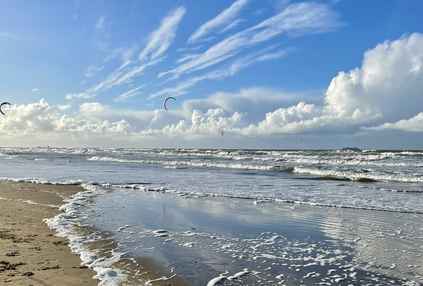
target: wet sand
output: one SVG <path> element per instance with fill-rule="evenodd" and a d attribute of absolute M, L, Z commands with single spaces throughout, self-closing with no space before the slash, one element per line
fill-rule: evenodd
<path fill-rule="evenodd" d="M 109 238 L 120 243 L 116 250 L 136 258 L 143 272 L 148 272 L 153 279 L 162 276 L 170 277 L 175 273 L 190 286 L 205 285 L 215 277 L 222 275 L 228 278 L 221 285 L 401 285 L 420 285 L 423 280 L 421 262 L 423 255 L 421 240 L 423 236 L 422 216 L 418 214 L 399 213 L 353 209 L 330 208 L 288 204 L 256 204 L 250 200 L 219 198 L 180 197 L 176 195 L 157 192 L 143 192 L 121 189 L 96 198 L 95 211 L 88 218 L 88 223 L 109 234 Z M 145 265 L 146 260 L 149 264 L 162 266 L 162 273 L 152 273 Z M 241 274 L 246 268 L 250 272 L 237 279 L 230 278 Z M 135 281 L 132 285 L 141 285 Z M 146 276 L 141 274 L 140 280 Z"/>
<path fill-rule="evenodd" d="M 62 204 L 64 198 L 82 190 L 79 186 L 40 185 L 25 183 L 0 182 L 0 285 L 76 285 L 97 285 L 97 281 L 91 277 L 96 274 L 89 269 L 80 265 L 81 261 L 77 255 L 71 253 L 65 240 L 55 236 L 43 221 L 44 218 L 50 218 L 59 213 L 58 206 Z"/>

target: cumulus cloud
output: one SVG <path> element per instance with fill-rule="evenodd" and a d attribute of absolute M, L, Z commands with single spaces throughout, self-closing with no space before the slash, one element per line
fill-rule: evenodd
<path fill-rule="evenodd" d="M 328 111 L 344 116 L 349 116 L 357 112 L 368 114 L 380 114 L 380 120 L 393 121 L 411 117 L 421 111 L 423 104 L 423 34 L 413 34 L 394 41 L 387 41 L 366 52 L 364 58 L 362 66 L 347 73 L 341 72 L 331 82 L 326 94 L 326 102 Z"/>
<path fill-rule="evenodd" d="M 322 132 L 322 131 L 343 132 L 369 128 L 380 125 L 377 129 L 386 129 L 417 130 L 416 125 L 421 121 L 421 115 L 415 115 L 422 111 L 423 101 L 422 91 L 423 87 L 423 34 L 413 34 L 394 41 L 387 41 L 366 52 L 364 58 L 362 66 L 347 72 L 340 72 L 331 82 L 326 92 L 323 106 L 312 106 L 306 104 L 280 109 L 266 115 L 266 119 L 260 123 L 251 125 L 247 131 L 258 133 L 262 131 L 266 133 L 273 133 Z M 399 121 L 396 123 L 386 123 L 386 122 Z M 302 116 L 306 114 L 314 116 Z"/>
<path fill-rule="evenodd" d="M 313 104 L 307 104 L 303 102 L 299 102 L 298 104 L 287 108 L 281 108 L 274 111 L 267 113 L 265 119 L 256 125 L 251 125 L 243 130 L 242 132 L 249 135 L 254 134 L 258 135 L 261 134 L 272 134 L 297 133 L 304 132 L 310 120 L 321 116 L 321 110 Z"/>
<path fill-rule="evenodd" d="M 222 131 L 231 130 L 237 127 L 241 119 L 241 115 L 238 112 L 228 115 L 221 109 L 210 109 L 206 112 L 202 112 L 197 110 L 192 111 L 190 120 L 183 119 L 176 123 L 167 125 L 160 129 L 150 129 L 143 132 L 143 134 L 148 135 L 177 137 L 184 136 L 193 137 L 202 136 L 211 137 L 220 135 Z"/>
<path fill-rule="evenodd" d="M 385 123 L 379 126 L 367 128 L 365 129 L 369 130 L 396 130 L 410 132 L 423 132 L 423 112 L 422 112 L 411 118 L 400 120 L 396 122 L 392 123 Z"/>
<path fill-rule="evenodd" d="M 423 132 L 423 96 L 423 35 L 415 33 L 395 40 L 382 43 L 366 52 L 361 66 L 347 72 L 341 72 L 333 78 L 323 96 L 316 98 L 308 94 L 288 93 L 261 87 L 242 89 L 238 92 L 218 92 L 206 98 L 185 100 L 179 109 L 165 110 L 141 110 L 137 111 L 117 109 L 97 102 L 82 103 L 77 111 L 67 106 L 52 106 L 43 100 L 31 104 L 14 106 L 0 122 L 0 134 L 13 136 L 28 135 L 58 134 L 112 138 L 120 134 L 123 140 L 141 140 L 154 139 L 161 142 L 170 142 L 165 138 L 174 137 L 173 143 L 182 140 L 204 138 L 219 138 L 223 130 L 228 138 L 257 138 L 261 140 L 294 134 L 305 134 L 319 138 L 341 134 L 352 134 L 364 131 L 372 133 L 387 130 L 394 130 L 406 132 Z M 264 57 L 272 57 L 269 53 Z"/>
<path fill-rule="evenodd" d="M 52 106 L 43 99 L 38 102 L 25 105 L 17 105 L 12 107 L 0 122 L 0 133 L 10 135 L 30 135 L 45 136 L 50 133 L 56 133 L 67 134 L 71 133 L 90 134 L 99 133 L 104 134 L 113 133 L 126 134 L 129 129 L 129 125 L 123 120 L 116 121 L 112 122 L 107 120 L 98 120 L 93 117 L 89 118 L 82 116 L 82 114 L 72 116 L 63 113 L 64 109 L 60 106 Z M 97 104 L 87 104 L 81 107 L 82 113 L 101 112 L 101 106 Z"/>
<path fill-rule="evenodd" d="M 220 29 L 226 29 L 228 25 L 232 28 L 239 23 L 240 19 L 236 19 L 244 6 L 248 3 L 248 0 L 237 0 L 229 7 L 221 12 L 221 13 L 211 20 L 200 26 L 190 37 L 188 41 L 190 43 L 194 43 L 199 41 L 214 31 Z"/>
<path fill-rule="evenodd" d="M 271 112 L 283 106 L 289 106 L 295 103 L 299 100 L 309 98 L 309 92 L 299 93 L 291 93 L 269 88 L 254 87 L 252 88 L 246 88 L 236 92 L 217 92 L 206 98 L 200 99 L 194 99 L 188 100 L 183 103 L 183 107 L 184 113 L 190 113 L 195 110 L 199 110 L 205 112 L 210 109 L 221 109 L 230 114 L 236 112 L 243 114 L 243 118 L 247 123 L 256 122 L 262 120 L 265 113 Z"/>

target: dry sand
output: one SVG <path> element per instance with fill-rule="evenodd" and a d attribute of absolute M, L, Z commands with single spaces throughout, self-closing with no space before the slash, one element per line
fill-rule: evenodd
<path fill-rule="evenodd" d="M 78 286 L 83 285 L 97 285 L 97 281 L 92 278 L 96 273 L 85 267 L 81 267 L 79 257 L 71 252 L 64 239 L 56 237 L 43 221 L 44 218 L 50 218 L 59 213 L 58 206 L 62 204 L 63 199 L 82 190 L 80 186 L 68 186 L 40 185 L 25 183 L 0 182 L 0 285 L 41 285 L 45 286 L 70 285 Z"/>

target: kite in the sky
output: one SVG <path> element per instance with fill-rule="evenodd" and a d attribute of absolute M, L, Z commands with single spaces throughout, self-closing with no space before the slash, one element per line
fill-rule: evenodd
<path fill-rule="evenodd" d="M 176 101 L 176 98 L 172 97 L 168 97 L 164 100 L 163 107 L 166 111 L 168 110 L 167 106 L 167 102 L 172 99 L 172 100 Z"/>
<path fill-rule="evenodd" d="M 0 104 L 0 112 L 2 115 L 6 115 L 4 108 L 5 106 L 9 106 L 10 108 L 11 104 L 12 103 L 6 102 L 4 102 Z"/>

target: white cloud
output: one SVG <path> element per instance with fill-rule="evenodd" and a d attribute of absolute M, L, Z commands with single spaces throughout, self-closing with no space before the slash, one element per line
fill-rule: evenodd
<path fill-rule="evenodd" d="M 67 109 L 62 106 L 52 106 L 42 99 L 38 102 L 25 105 L 14 105 L 0 123 L 0 127 L 1 133 L 5 134 L 18 136 L 27 135 L 47 136 L 51 133 L 78 133 L 86 135 L 93 133 L 99 133 L 103 134 L 112 133 L 119 133 L 123 134 L 127 133 L 129 129 L 129 125 L 123 120 L 116 121 L 112 122 L 107 120 L 99 120 L 92 117 L 90 119 L 79 114 L 71 116 L 62 113 Z M 92 103 L 81 106 L 81 114 L 93 112 L 101 112 L 101 105 Z"/>
<path fill-rule="evenodd" d="M 138 86 L 140 87 L 133 88 L 125 92 L 114 98 L 115 103 L 116 102 L 120 102 L 128 100 L 127 99 L 132 97 L 138 94 L 139 94 L 140 90 L 145 86 Z"/>
<path fill-rule="evenodd" d="M 202 81 L 209 80 L 221 80 L 233 76 L 237 74 L 244 69 L 256 63 L 284 58 L 288 53 L 288 49 L 274 51 L 274 47 L 270 47 L 237 59 L 230 64 L 220 69 L 209 72 L 202 75 L 196 76 L 183 81 L 176 85 L 172 87 L 165 88 L 150 95 L 149 98 L 154 98 L 162 96 L 179 96 L 187 93 L 189 89 L 190 89 Z"/>
<path fill-rule="evenodd" d="M 326 93 L 324 105 L 319 107 L 306 105 L 280 109 L 266 115 L 266 119 L 259 123 L 249 127 L 250 132 L 281 133 L 316 132 L 337 132 L 356 131 L 360 129 L 398 129 L 414 131 L 420 130 L 416 127 L 421 121 L 421 114 L 423 103 L 423 34 L 413 34 L 394 41 L 387 41 L 366 52 L 364 58 L 362 66 L 346 73 L 341 71 L 331 82 Z M 314 114 L 309 117 L 284 116 L 288 114 Z M 306 106 L 310 112 L 303 113 Z M 385 122 L 399 121 L 393 124 Z M 403 120 L 412 117 L 411 119 Z M 379 127 L 371 128 L 380 125 Z"/>
<path fill-rule="evenodd" d="M 339 26 L 338 17 L 336 13 L 327 5 L 319 3 L 308 2 L 306 3 L 300 3 L 292 4 L 288 6 L 278 14 L 261 22 L 261 23 L 230 36 L 218 43 L 212 46 L 202 54 L 186 62 L 171 70 L 161 74 L 160 76 L 169 75 L 177 77 L 183 74 L 204 69 L 233 57 L 245 49 L 264 42 L 283 34 L 288 34 L 303 35 L 309 33 L 318 33 L 330 31 Z"/>
<path fill-rule="evenodd" d="M 133 46 L 132 48 L 122 49 L 121 54 L 121 59 L 122 63 L 119 69 L 123 69 L 124 68 L 132 63 L 132 59 L 135 52 L 135 48 Z"/>
<path fill-rule="evenodd" d="M 84 100 L 87 99 L 91 99 L 95 97 L 95 94 L 92 94 L 83 92 L 81 93 L 69 93 L 65 95 L 65 99 L 69 101 L 76 99 Z"/>
<path fill-rule="evenodd" d="M 237 21 L 236 17 L 237 17 L 242 9 L 248 2 L 248 0 L 236 0 L 231 6 L 224 10 L 217 16 L 211 20 L 200 26 L 191 36 L 188 41 L 190 43 L 194 43 L 199 41 L 207 36 L 214 31 L 220 29 L 225 29 L 228 24 L 235 26 L 233 21 Z"/>
<path fill-rule="evenodd" d="M 236 19 L 230 23 L 223 29 L 222 29 L 220 33 L 224 33 L 229 31 L 235 28 L 241 24 L 242 23 L 246 21 L 242 19 Z"/>
<path fill-rule="evenodd" d="M 198 142 L 213 142 L 224 131 L 226 140 L 236 140 L 241 144 L 248 139 L 254 138 L 263 145 L 270 140 L 291 134 L 307 134 L 320 142 L 332 136 L 346 134 L 351 135 L 364 131 L 371 132 L 370 138 L 380 130 L 399 130 L 405 132 L 423 133 L 423 68 L 423 35 L 415 33 L 390 42 L 385 42 L 366 52 L 361 66 L 348 72 L 341 72 L 333 78 L 324 96 L 313 102 L 307 94 L 292 94 L 270 89 L 256 87 L 231 93 L 220 92 L 203 99 L 188 100 L 181 103 L 181 108 L 168 111 L 160 110 L 139 110 L 135 111 L 118 109 L 95 102 L 81 104 L 78 111 L 73 110 L 67 106 L 52 106 L 43 100 L 32 104 L 12 106 L 11 110 L 0 121 L 0 135 L 8 140 L 25 137 L 29 144 L 36 144 L 32 138 L 69 138 L 90 138 L 91 142 L 116 142 L 114 138 L 120 138 L 119 144 L 127 143 L 148 142 L 177 144 L 177 142 L 189 142 L 194 145 Z M 272 52 L 260 55 L 265 58 L 273 57 Z M 326 140 L 329 146 L 333 143 Z"/>
<path fill-rule="evenodd" d="M 162 21 L 159 28 L 150 34 L 147 45 L 144 48 L 139 55 L 139 61 L 150 60 L 155 60 L 162 56 L 167 50 L 169 48 L 175 37 L 178 26 L 184 15 L 187 10 L 183 7 L 179 7 L 167 15 Z"/>
<path fill-rule="evenodd" d="M 210 137 L 211 136 L 219 136 L 222 131 L 235 128 L 239 123 L 242 115 L 236 112 L 231 115 L 227 115 L 222 109 L 211 109 L 206 112 L 196 110 L 192 111 L 190 120 L 183 119 L 176 123 L 167 125 L 160 129 L 148 129 L 142 133 L 146 135 L 178 137 L 182 136 L 186 137 L 187 136 L 191 137 L 202 136 Z"/>
<path fill-rule="evenodd" d="M 183 81 L 172 87 L 170 87 L 164 88 L 160 90 L 149 95 L 148 99 L 151 99 L 159 97 L 172 96 L 179 96 L 187 93 L 187 91 L 201 81 L 207 79 L 207 76 L 201 76 L 197 77 L 194 77 Z"/>
<path fill-rule="evenodd" d="M 249 135 L 272 134 L 297 133 L 304 132 L 310 120 L 321 116 L 321 110 L 313 104 L 307 104 L 303 102 L 299 102 L 298 104 L 287 108 L 280 108 L 272 112 L 267 113 L 265 119 L 256 125 L 251 125 L 243 130 L 242 132 Z"/>
<path fill-rule="evenodd" d="M 238 92 L 218 92 L 204 99 L 194 99 L 188 100 L 183 103 L 183 109 L 185 114 L 189 114 L 194 110 L 199 110 L 205 112 L 210 109 L 221 109 L 230 114 L 237 112 L 242 114 L 247 123 L 257 122 L 263 119 L 265 113 L 271 112 L 283 106 L 289 106 L 301 99 L 305 99 L 310 96 L 306 93 L 292 93 L 266 88 L 257 87 L 253 88 L 242 89 Z"/>
<path fill-rule="evenodd" d="M 381 120 L 394 121 L 411 117 L 422 111 L 423 101 L 422 91 L 423 87 L 423 34 L 413 34 L 394 41 L 387 41 L 366 52 L 364 58 L 362 66 L 347 73 L 341 72 L 331 82 L 326 94 L 327 109 L 331 112 L 345 116 L 351 115 L 355 112 L 370 114 L 380 114 Z"/>
<path fill-rule="evenodd" d="M 134 53 L 134 49 L 115 49 L 106 61 L 119 55 L 122 60 L 122 64 L 104 79 L 91 87 L 80 93 L 68 94 L 66 97 L 67 100 L 78 99 L 90 99 L 96 97 L 98 93 L 101 93 L 114 87 L 129 83 L 136 77 L 142 75 L 147 68 L 160 62 L 164 59 L 164 55 L 172 43 L 176 35 L 177 29 L 186 11 L 184 7 L 179 7 L 168 14 L 161 22 L 160 26 L 150 34 L 146 45 L 139 55 L 138 62 L 135 63 L 132 59 Z M 97 24 L 102 24 L 98 26 L 104 25 L 104 19 L 100 18 Z M 91 70 L 87 70 L 86 75 L 91 76 L 93 69 L 92 67 Z"/>
<path fill-rule="evenodd" d="M 102 113 L 106 110 L 104 106 L 101 104 L 97 102 L 87 102 L 89 103 L 84 103 L 80 105 L 80 113 L 84 115 L 87 115 L 92 116 L 93 114 L 97 114 Z"/>
<path fill-rule="evenodd" d="M 36 93 L 40 92 L 39 91 L 39 88 L 33 88 L 31 91 L 31 92 Z"/>
<path fill-rule="evenodd" d="M 200 54 L 196 54 L 192 53 L 190 54 L 186 54 L 182 56 L 182 57 L 177 60 L 177 63 L 182 63 L 197 57 Z"/>
<path fill-rule="evenodd" d="M 408 132 L 423 132 L 423 112 L 421 112 L 412 118 L 400 120 L 396 122 L 392 123 L 385 123 L 379 126 L 367 128 L 364 129 L 369 130 L 396 130 Z"/>
<path fill-rule="evenodd" d="M 99 66 L 92 65 L 88 66 L 84 74 L 85 77 L 88 78 L 94 77 L 96 74 L 104 69 L 104 66 Z"/>

